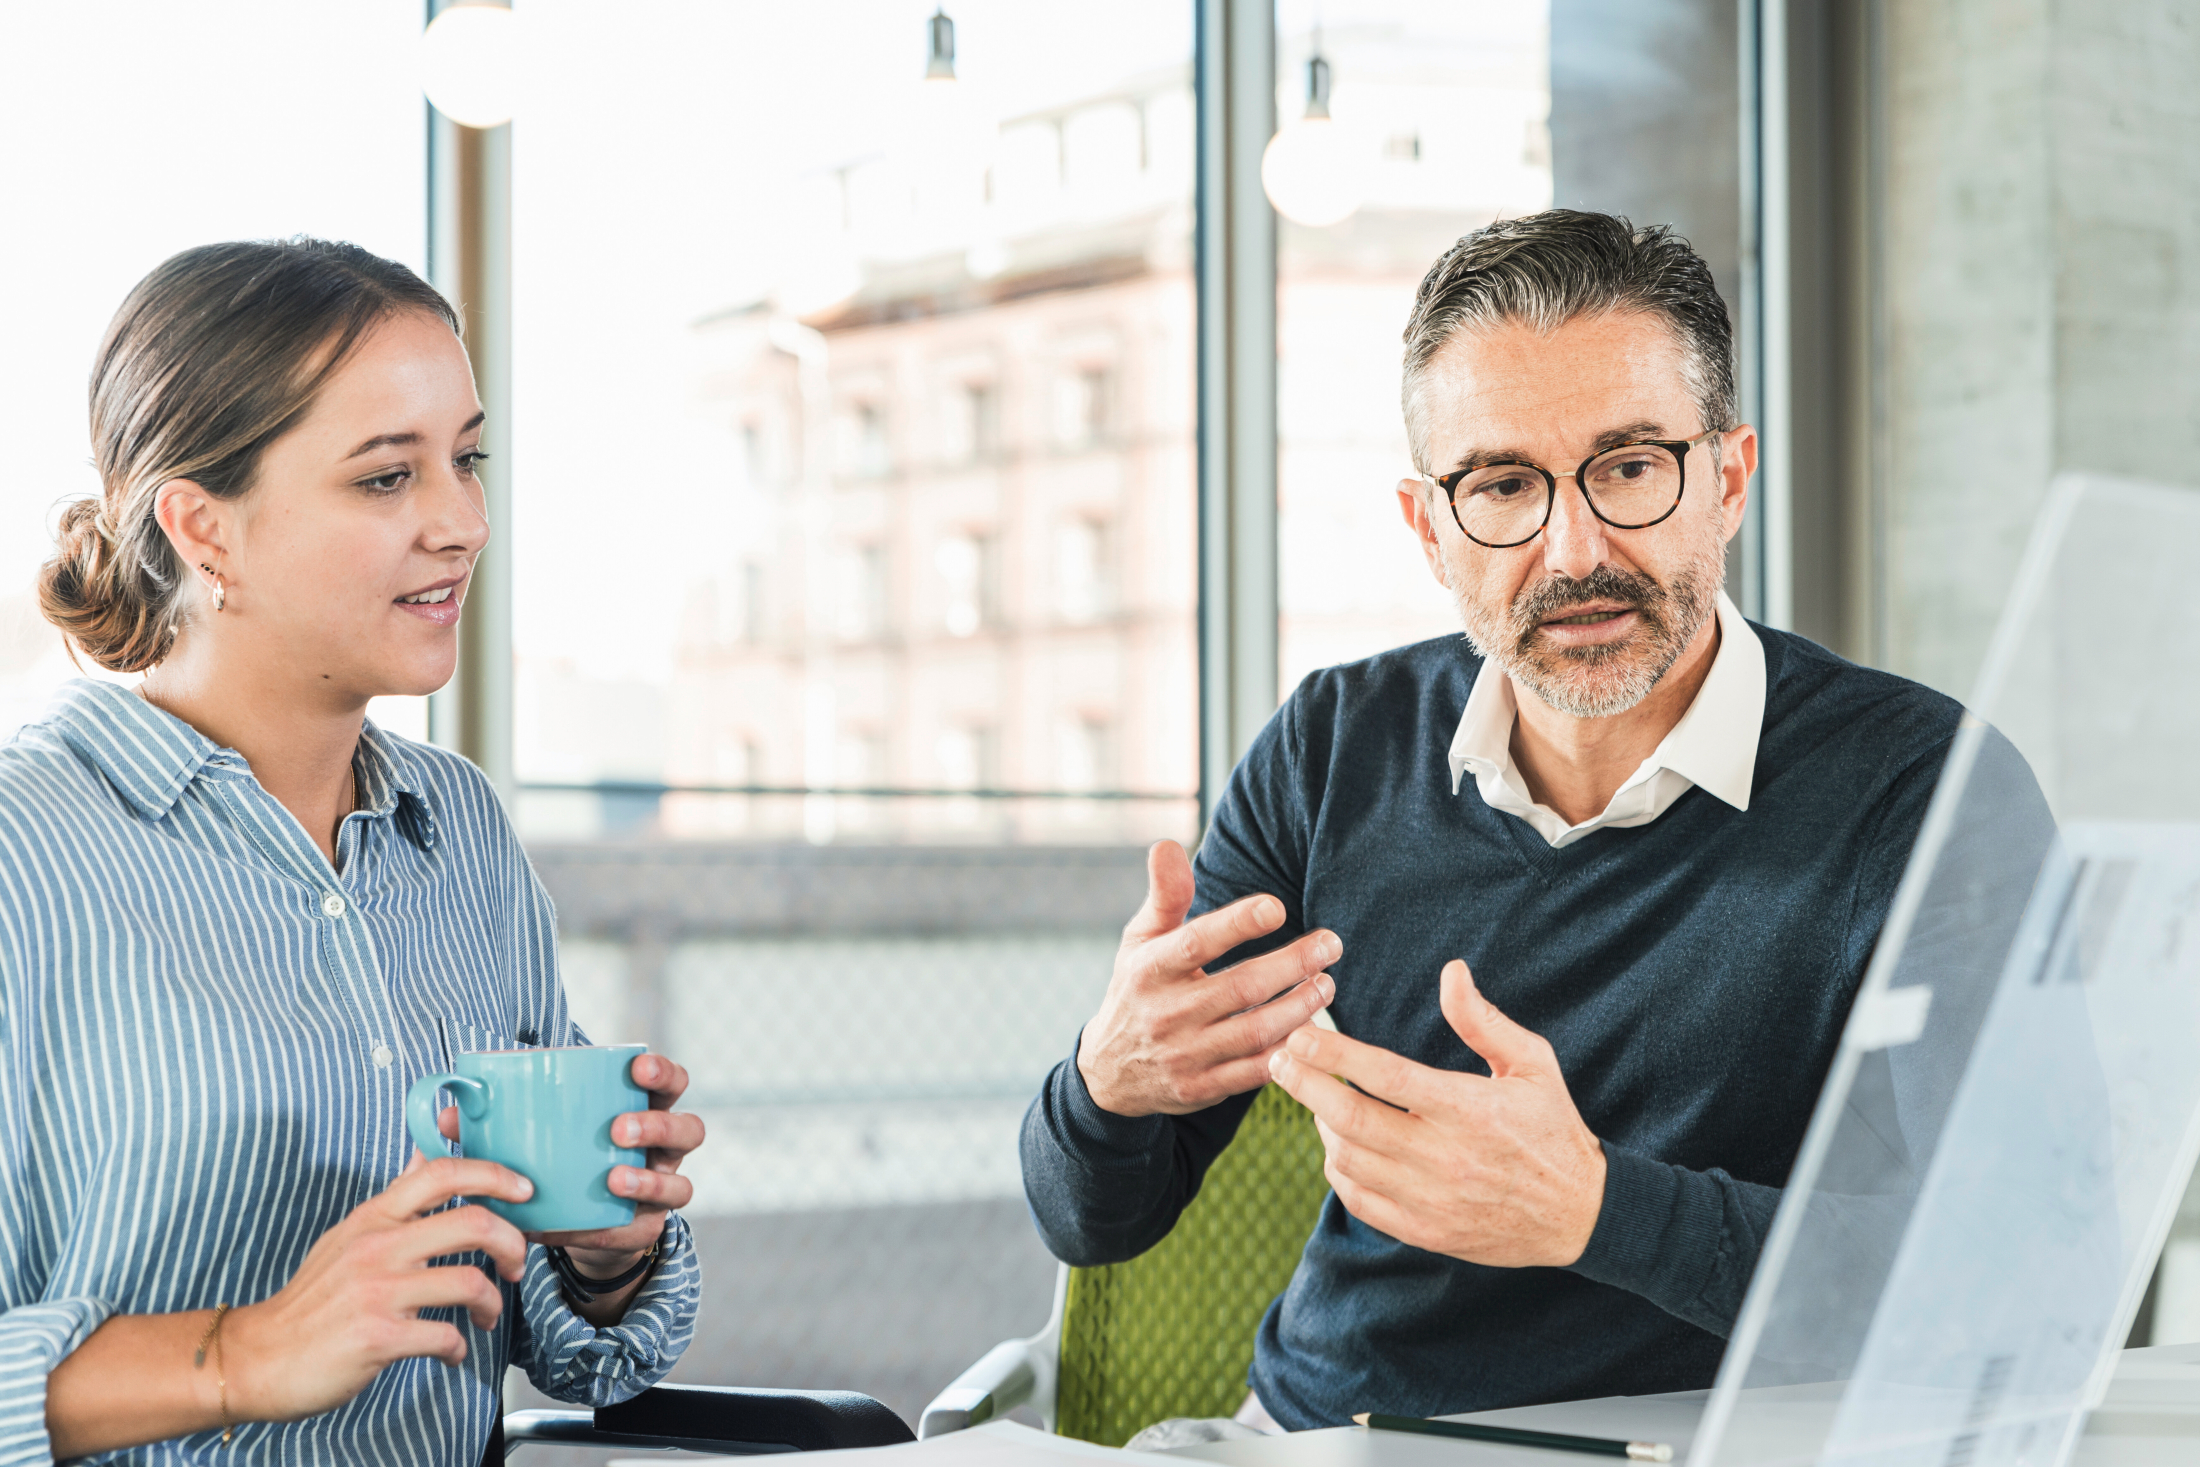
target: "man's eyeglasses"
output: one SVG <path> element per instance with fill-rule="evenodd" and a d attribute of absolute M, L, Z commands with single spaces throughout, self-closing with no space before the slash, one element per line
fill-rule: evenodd
<path fill-rule="evenodd" d="M 1511 548 L 1532 541 L 1547 525 L 1557 494 L 1557 479 L 1571 477 L 1576 481 L 1593 513 L 1608 526 L 1624 529 L 1646 528 L 1666 520 L 1678 507 L 1684 490 L 1686 460 L 1691 449 L 1720 435 L 1718 429 L 1689 440 L 1632 442 L 1592 456 L 1570 475 L 1555 475 L 1538 465 L 1523 463 L 1492 464 L 1427 479 L 1445 492 L 1459 527 L 1472 540 L 1488 548 Z"/>

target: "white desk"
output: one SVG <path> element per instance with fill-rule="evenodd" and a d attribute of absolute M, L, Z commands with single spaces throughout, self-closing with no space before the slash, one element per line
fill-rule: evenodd
<path fill-rule="evenodd" d="M 2200 1344 L 2128 1351 L 2073 1460 L 2074 1467 L 2191 1467 L 2200 1464 Z M 1167 1455 L 1199 1458 L 1233 1467 L 1526 1467 L 1554 1467 L 1603 1459 L 1565 1453 L 1346 1427 L 1179 1448 Z M 1618 1397 L 1462 1415 L 1454 1419 L 1597 1436 L 1670 1443 L 1683 1460 L 1708 1391 L 1661 1396 Z"/>

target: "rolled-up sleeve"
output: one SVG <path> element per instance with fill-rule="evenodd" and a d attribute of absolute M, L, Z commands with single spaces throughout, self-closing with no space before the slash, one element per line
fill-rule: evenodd
<path fill-rule="evenodd" d="M 85 1297 L 32 1302 L 0 1312 L 0 1467 L 26 1467 L 30 1464 L 50 1464 L 53 1459 L 46 1424 L 47 1381 L 53 1370 L 112 1314 L 111 1304 Z"/>
<path fill-rule="evenodd" d="M 600 1328 L 577 1316 L 568 1305 L 541 1245 L 530 1248 L 526 1273 L 519 1287 L 520 1307 L 513 1359 L 539 1391 L 553 1399 L 594 1407 L 624 1402 L 662 1379 L 685 1351 L 692 1337 L 701 1293 L 701 1271 L 687 1223 L 675 1212 L 666 1215 L 663 1252 L 655 1270 L 635 1294 L 618 1324 Z"/>

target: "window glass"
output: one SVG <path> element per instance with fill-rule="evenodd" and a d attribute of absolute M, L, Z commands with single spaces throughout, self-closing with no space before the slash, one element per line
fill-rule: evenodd
<path fill-rule="evenodd" d="M 952 2 L 957 80 L 926 83 L 928 3 L 846 0 L 791 6 L 528 0 L 539 84 L 514 133 L 516 807 L 523 838 L 560 908 L 568 988 L 591 1035 L 649 1041 L 686 1063 L 712 1142 L 689 1163 L 711 1300 L 679 1379 L 864 1389 L 909 1416 L 996 1341 L 1043 1325 L 1054 1274 L 1022 1203 L 1015 1134 L 1027 1103 L 1101 997 L 1121 927 L 1141 898 L 1144 842 L 1193 835 L 1196 756 L 1192 0 L 1135 0 L 1100 8 Z"/>
<path fill-rule="evenodd" d="M 97 492 L 86 428 L 86 379 L 104 328 L 130 288 L 164 258 L 184 248 L 225 240 L 309 234 L 348 240 L 421 269 L 424 244 L 424 136 L 416 57 L 422 11 L 418 0 L 380 0 L 302 7 L 287 0 L 237 0 L 214 9 L 144 0 L 98 4 L 0 6 L 0 52 L 12 61 L 0 98 L 0 198 L 8 199 L 11 227 L 0 231 L 0 276 L 12 282 L 0 368 L 0 435 L 9 445 L 9 470 L 0 483 L 0 737 L 42 712 L 58 686 L 80 672 L 36 609 L 34 584 L 60 501 Z M 425 735 L 424 699 L 382 700 L 373 716 L 401 733 Z"/>
<path fill-rule="evenodd" d="M 1312 670 L 1459 629 L 1460 621 L 1400 517 L 1394 491 L 1412 473 L 1399 402 L 1402 334 L 1415 289 L 1436 258 L 1463 233 L 1496 219 L 1550 206 L 1548 14 L 1533 0 L 1278 0 L 1279 150 L 1306 124 L 1310 61 L 1326 63 L 1331 134 L 1297 173 L 1298 192 L 1278 199 L 1279 519 L 1282 691 Z"/>

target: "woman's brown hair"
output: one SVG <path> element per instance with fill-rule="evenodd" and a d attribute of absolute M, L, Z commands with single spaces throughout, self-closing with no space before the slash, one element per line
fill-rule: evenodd
<path fill-rule="evenodd" d="M 42 567 L 38 587 L 41 610 L 86 656 L 116 672 L 138 672 L 163 660 L 177 635 L 189 577 L 155 518 L 155 494 L 166 481 L 188 478 L 216 499 L 235 500 L 250 490 L 263 451 L 304 417 L 321 389 L 375 324 L 406 309 L 429 312 L 457 330 L 457 319 L 446 299 L 406 267 L 348 243 L 300 238 L 207 245 L 178 253 L 135 286 L 111 323 L 96 358 L 90 384 L 90 429 L 101 493 L 66 505 L 60 518 L 55 555 Z"/>

